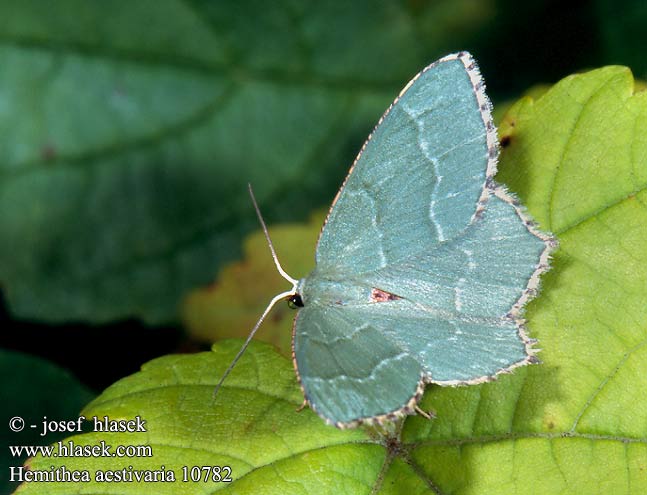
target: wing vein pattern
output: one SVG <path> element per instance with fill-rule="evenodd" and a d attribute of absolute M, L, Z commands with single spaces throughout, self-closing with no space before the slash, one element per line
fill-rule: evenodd
<path fill-rule="evenodd" d="M 470 55 L 463 53 L 443 58 L 420 73 L 385 113 L 360 153 L 332 207 L 318 243 L 315 270 L 297 285 L 304 304 L 295 320 L 293 345 L 297 372 L 307 401 L 326 421 L 341 427 L 408 412 L 419 397 L 422 385 L 431 382 L 447 385 L 478 382 L 531 360 L 531 352 L 519 311 L 529 297 L 547 260 L 551 238 L 528 227 L 525 216 L 513 197 L 491 180 L 496 168 L 496 134 L 480 76 Z M 393 297 L 374 298 L 374 289 Z"/>

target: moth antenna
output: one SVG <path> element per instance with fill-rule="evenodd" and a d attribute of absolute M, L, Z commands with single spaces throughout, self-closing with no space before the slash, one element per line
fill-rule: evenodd
<path fill-rule="evenodd" d="M 215 400 L 217 394 L 223 383 L 245 351 L 257 331 L 269 312 L 276 303 L 281 300 L 294 294 L 294 291 L 286 291 L 275 296 L 270 302 L 257 322 L 248 336 L 245 342 L 229 366 L 226 370 L 213 391 L 212 399 Z"/>
<path fill-rule="evenodd" d="M 272 299 L 251 331 L 243 345 L 229 366 L 225 371 L 215 388 L 212 395 L 212 400 L 214 400 L 224 381 L 233 369 L 249 345 L 255 334 L 270 311 L 277 302 L 288 297 L 293 296 L 296 292 L 298 281 L 288 275 L 283 269 L 280 264 L 263 218 L 252 190 L 251 184 L 248 184 L 249 192 L 258 218 L 269 246 L 274 262 L 281 276 L 292 284 L 292 289 L 281 293 L 277 295 Z"/>
<path fill-rule="evenodd" d="M 277 269 L 283 278 L 290 282 L 293 286 L 293 291 L 295 291 L 298 281 L 293 278 L 288 274 L 284 271 L 279 261 L 277 256 L 267 228 L 259 208 L 253 192 L 252 187 L 250 183 L 248 183 L 248 187 L 251 198 L 258 218 L 269 246 L 271 253 L 273 259 Z"/>

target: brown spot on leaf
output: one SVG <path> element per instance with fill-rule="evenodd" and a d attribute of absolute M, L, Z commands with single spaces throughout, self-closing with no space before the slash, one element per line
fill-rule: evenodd
<path fill-rule="evenodd" d="M 50 161 L 56 158 L 57 154 L 57 151 L 55 147 L 51 144 L 45 144 L 41 149 L 41 156 L 44 161 Z"/>
<path fill-rule="evenodd" d="M 219 284 L 217 280 L 215 280 L 211 282 L 211 283 L 204 287 L 204 290 L 208 292 L 212 292 L 217 290 L 219 286 Z"/>

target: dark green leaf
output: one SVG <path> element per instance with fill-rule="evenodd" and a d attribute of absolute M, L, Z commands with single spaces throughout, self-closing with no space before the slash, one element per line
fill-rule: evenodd
<path fill-rule="evenodd" d="M 28 455 L 13 456 L 8 446 L 45 445 L 65 437 L 69 433 L 53 433 L 41 437 L 43 431 L 42 424 L 46 416 L 50 421 L 77 420 L 82 407 L 95 395 L 79 382 L 68 372 L 42 359 L 20 353 L 0 349 L 0 374 L 3 378 L 0 384 L 0 403 L 2 410 L 0 436 L 0 443 L 3 447 L 0 462 L 3 473 L 0 485 L 0 493 L 10 493 L 19 483 L 9 483 L 8 475 L 10 467 L 20 467 L 24 462 Z M 9 420 L 15 417 L 23 418 L 25 427 L 21 432 L 12 431 L 9 427 Z M 32 424 L 37 425 L 36 429 L 30 428 Z"/>

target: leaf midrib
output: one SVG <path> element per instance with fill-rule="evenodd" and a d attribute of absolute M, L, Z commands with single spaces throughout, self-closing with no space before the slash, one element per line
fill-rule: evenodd
<path fill-rule="evenodd" d="M 643 444 L 647 445 L 647 437 L 636 437 L 575 432 L 571 431 L 560 431 L 558 432 L 513 432 L 501 434 L 489 435 L 451 439 L 430 439 L 413 442 L 406 444 L 414 448 L 425 446 L 440 446 L 459 447 L 469 445 L 479 445 L 511 441 L 534 439 L 554 440 L 561 439 L 567 439 L 601 441 L 609 441 L 620 442 L 624 444 Z"/>
<path fill-rule="evenodd" d="M 80 57 L 107 60 L 117 63 L 131 63 L 139 67 L 161 67 L 189 71 L 204 75 L 223 77 L 227 77 L 238 82 L 266 82 L 282 86 L 291 85 L 339 91 L 366 93 L 375 93 L 392 92 L 402 84 L 402 77 L 391 80 L 378 80 L 374 78 L 342 77 L 311 73 L 311 67 L 300 71 L 287 71 L 279 68 L 271 69 L 251 68 L 239 65 L 214 62 L 209 63 L 174 54 L 147 52 L 114 48 L 107 49 L 103 46 L 55 40 L 47 40 L 34 37 L 8 37 L 0 34 L 0 45 L 11 46 L 22 49 L 34 50 L 56 54 L 72 54 Z"/>

